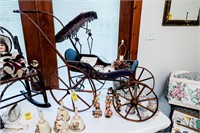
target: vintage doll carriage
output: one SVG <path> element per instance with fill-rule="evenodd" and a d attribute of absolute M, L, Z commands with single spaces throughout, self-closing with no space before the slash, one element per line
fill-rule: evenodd
<path fill-rule="evenodd" d="M 139 122 L 149 119 L 155 115 L 158 109 L 158 99 L 156 95 L 153 90 L 155 81 L 153 76 L 151 72 L 145 68 L 141 67 L 138 67 L 138 61 L 124 60 L 121 62 L 125 67 L 115 70 L 111 64 L 112 63 L 107 63 L 101 60 L 98 56 L 91 54 L 92 47 L 93 41 L 91 30 L 88 26 L 89 22 L 97 18 L 97 14 L 93 11 L 85 12 L 80 14 L 71 21 L 65 26 L 64 26 L 60 20 L 51 14 L 46 12 L 40 11 L 21 11 L 17 10 L 16 12 L 20 13 L 28 18 L 36 27 L 47 40 L 58 56 L 63 61 L 64 65 L 59 67 L 52 73 L 50 81 L 50 91 L 55 101 L 59 104 L 62 99 L 65 106 L 68 110 L 74 111 L 77 106 L 78 111 L 84 111 L 89 109 L 93 105 L 94 101 L 97 96 L 96 92 L 103 87 L 106 81 L 112 81 L 116 84 L 109 94 L 112 96 L 113 106 L 118 114 L 127 120 Z M 60 22 L 63 27 L 55 36 L 56 43 L 62 42 L 68 38 L 72 44 L 74 49 L 70 48 L 66 50 L 64 56 L 61 54 L 50 40 L 40 28 L 28 15 L 28 13 L 42 13 L 53 17 Z M 84 30 L 87 35 L 87 40 L 90 53 L 88 54 L 82 54 L 81 51 L 82 44 L 81 44 L 77 34 L 80 30 Z M 51 84 L 56 77 L 59 81 L 59 87 L 55 86 L 51 85 Z M 102 85 L 96 87 L 97 83 Z M 78 51 L 78 46 L 80 48 Z"/>
<path fill-rule="evenodd" d="M 35 68 L 34 69 L 35 64 L 29 65 L 26 63 L 21 50 L 18 40 L 17 36 L 13 36 L 10 31 L 5 28 L 1 26 L 0 27 L 0 36 L 1 44 L 0 48 L 4 44 L 6 45 L 7 49 L 7 51 L 3 52 L 0 50 L 0 55 L 1 53 L 0 59 L 1 63 L 0 76 L 0 85 L 1 89 L 0 98 L 0 109 L 2 109 L 9 106 L 15 105 L 19 102 L 27 99 L 30 102 L 35 105 L 39 107 L 48 107 L 52 106 L 48 102 L 43 82 L 40 71 Z M 35 100 L 34 96 L 37 96 L 42 97 L 43 101 L 44 102 Z M 11 55 L 13 54 L 12 48 L 16 49 L 16 56 Z M 19 94 L 16 90 L 18 90 L 18 86 L 20 90 Z"/>

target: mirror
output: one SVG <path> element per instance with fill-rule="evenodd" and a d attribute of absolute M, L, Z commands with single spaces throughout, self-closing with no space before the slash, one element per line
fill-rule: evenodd
<path fill-rule="evenodd" d="M 200 13 L 200 1 L 198 0 L 165 0 L 164 12 L 163 16 L 163 20 L 162 25 L 165 26 L 197 26 L 199 25 Z"/>

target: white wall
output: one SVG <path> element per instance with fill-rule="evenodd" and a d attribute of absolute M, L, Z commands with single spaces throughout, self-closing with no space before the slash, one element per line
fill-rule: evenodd
<path fill-rule="evenodd" d="M 200 70 L 199 66 L 200 66 L 200 52 L 199 47 L 200 49 L 199 42 L 199 27 L 195 26 L 162 26 L 162 22 L 164 6 L 164 0 L 143 0 L 142 15 L 141 17 L 140 34 L 138 52 L 138 58 L 140 65 L 145 67 L 151 71 L 154 75 L 156 82 L 155 88 L 155 92 L 160 96 L 164 88 L 167 78 L 171 71 L 176 70 L 183 70 L 196 71 Z M 149 29 L 155 31 L 155 40 L 147 40 L 147 35 Z"/>

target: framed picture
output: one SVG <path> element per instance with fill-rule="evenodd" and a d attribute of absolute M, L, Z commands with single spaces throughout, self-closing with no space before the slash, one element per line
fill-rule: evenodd
<path fill-rule="evenodd" d="M 173 126 L 172 131 L 172 133 L 187 133 L 192 132 L 196 133 L 195 132 L 199 133 L 200 129 L 200 116 L 196 116 L 192 114 L 189 114 L 189 113 L 177 110 L 174 110 L 172 117 Z"/>

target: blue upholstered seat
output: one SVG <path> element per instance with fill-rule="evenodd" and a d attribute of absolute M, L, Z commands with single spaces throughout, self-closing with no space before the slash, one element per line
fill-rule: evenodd
<path fill-rule="evenodd" d="M 65 53 L 65 59 L 68 61 L 77 61 L 78 59 L 78 55 L 76 51 L 70 48 L 66 50 Z"/>

